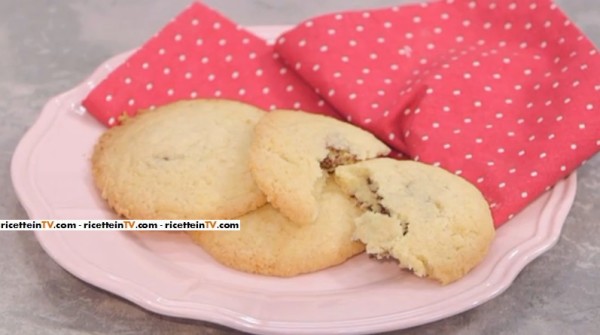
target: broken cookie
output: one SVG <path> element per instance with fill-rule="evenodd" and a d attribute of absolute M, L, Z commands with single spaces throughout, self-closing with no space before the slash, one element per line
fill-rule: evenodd
<path fill-rule="evenodd" d="M 367 253 L 375 255 L 379 258 L 391 257 L 398 260 L 401 267 L 411 270 L 418 276 L 432 278 L 444 284 L 452 282 L 462 277 L 483 260 L 495 235 L 492 217 L 489 207 L 479 190 L 467 181 L 440 168 L 412 161 L 402 161 L 386 158 L 381 158 L 338 167 L 335 171 L 335 180 L 347 194 L 354 198 L 358 205 L 366 211 L 355 220 L 356 228 L 354 238 L 365 243 Z"/>
<path fill-rule="evenodd" d="M 326 180 L 336 167 L 387 155 L 390 149 L 371 134 L 353 125 L 325 116 L 295 111 L 272 111 L 261 119 L 256 128 L 250 152 L 250 168 L 257 185 L 265 194 L 269 202 L 291 221 L 300 224 L 312 223 L 318 216 L 320 199 Z"/>

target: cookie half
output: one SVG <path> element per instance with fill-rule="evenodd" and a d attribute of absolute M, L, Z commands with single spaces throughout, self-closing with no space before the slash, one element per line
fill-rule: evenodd
<path fill-rule="evenodd" d="M 392 257 L 398 260 L 401 266 L 412 270 L 416 275 L 429 277 L 445 284 L 452 282 L 462 277 L 483 260 L 495 235 L 492 217 L 488 204 L 478 189 L 464 179 L 439 168 L 416 162 L 382 158 L 340 167 L 335 171 L 335 180 L 347 194 L 352 196 L 365 211 L 356 221 L 355 237 L 366 244 L 367 253 L 383 257 Z"/>
<path fill-rule="evenodd" d="M 259 187 L 265 194 L 269 202 L 291 220 L 300 224 L 312 223 L 318 216 L 322 190 L 328 175 L 338 166 L 389 154 L 390 149 L 371 134 L 353 125 L 325 116 L 301 112 L 280 110 L 271 112 L 261 120 L 257 126 L 251 149 L 250 162 L 251 171 Z"/>
<path fill-rule="evenodd" d="M 116 212 L 124 217 L 138 219 L 228 219 L 242 215 L 265 204 L 266 199 L 253 180 L 249 168 L 249 149 L 255 125 L 265 112 L 247 104 L 224 100 L 191 100 L 169 104 L 124 120 L 122 125 L 106 130 L 95 147 L 92 159 L 92 169 L 95 182 L 103 197 Z"/>
<path fill-rule="evenodd" d="M 337 265 L 364 251 L 364 244 L 351 240 L 355 229 L 354 221 L 361 213 L 360 209 L 346 196 L 334 182 L 330 180 L 324 188 L 323 200 L 320 204 L 320 216 L 311 224 L 299 225 L 289 220 L 269 204 L 239 218 L 241 225 L 241 231 L 195 231 L 189 232 L 195 242 L 220 263 L 237 270 L 265 275 L 287 277 L 315 271 Z"/>

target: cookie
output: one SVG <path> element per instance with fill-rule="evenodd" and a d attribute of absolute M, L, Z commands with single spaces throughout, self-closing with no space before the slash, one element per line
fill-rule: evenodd
<path fill-rule="evenodd" d="M 329 181 L 324 188 L 323 200 L 320 204 L 320 216 L 310 224 L 299 225 L 290 221 L 269 204 L 239 218 L 241 225 L 240 231 L 193 231 L 189 232 L 195 242 L 220 263 L 237 270 L 264 275 L 287 277 L 315 271 L 337 265 L 364 251 L 364 244 L 351 240 L 355 228 L 353 221 L 362 212 L 340 189 L 333 181 Z"/>
<path fill-rule="evenodd" d="M 140 219 L 230 219 L 244 214 L 265 204 L 266 199 L 253 180 L 249 168 L 249 149 L 255 125 L 265 112 L 247 104 L 224 100 L 191 100 L 172 103 L 124 120 L 122 124 L 106 131 L 101 137 L 95 147 L 92 158 L 92 171 L 95 182 L 102 196 L 117 213 L 127 218 Z"/>
<path fill-rule="evenodd" d="M 325 116 L 301 112 L 280 110 L 271 112 L 260 121 L 256 128 L 250 155 L 250 167 L 257 184 L 264 193 L 271 204 L 292 221 L 302 224 L 314 222 L 318 215 L 319 204 L 326 177 L 338 166 L 389 154 L 390 149 L 371 134 L 353 125 Z"/>
<path fill-rule="evenodd" d="M 452 282 L 462 277 L 483 260 L 495 235 L 491 213 L 488 204 L 477 188 L 462 178 L 439 168 L 416 162 L 382 158 L 340 167 L 335 170 L 335 180 L 348 195 L 352 196 L 365 211 L 356 221 L 355 237 L 366 244 L 367 253 L 383 257 L 392 257 L 399 261 L 400 266 L 412 270 L 416 275 L 432 278 L 444 284 Z"/>

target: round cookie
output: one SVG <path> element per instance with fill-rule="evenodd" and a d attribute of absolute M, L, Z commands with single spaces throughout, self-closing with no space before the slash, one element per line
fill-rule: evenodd
<path fill-rule="evenodd" d="M 361 207 L 367 211 L 356 220 L 356 231 L 354 236 L 366 244 L 367 253 L 383 257 L 392 257 L 398 260 L 401 266 L 412 270 L 416 275 L 429 277 L 445 284 L 452 282 L 462 277 L 483 260 L 495 235 L 492 217 L 488 204 L 477 188 L 462 178 L 436 167 L 412 161 L 402 161 L 386 158 L 381 158 L 341 167 L 335 170 L 335 179 L 345 192 L 355 198 Z"/>
<path fill-rule="evenodd" d="M 342 263 L 351 257 L 364 251 L 364 244 L 351 240 L 355 228 L 353 221 L 361 212 L 332 180 L 324 188 L 323 200 L 320 205 L 320 214 L 316 221 L 310 224 L 300 225 L 291 222 L 270 205 L 266 205 L 239 218 L 241 225 L 240 231 L 190 231 L 193 240 L 219 262 L 229 267 L 246 272 L 275 276 L 288 277 L 319 270 Z"/>
<path fill-rule="evenodd" d="M 294 222 L 301 224 L 311 223 L 317 218 L 320 198 L 326 177 L 338 166 L 386 155 L 390 152 L 389 148 L 371 134 L 353 125 L 325 116 L 295 111 L 279 110 L 268 113 L 257 125 L 251 149 L 250 162 L 251 171 L 259 187 L 265 194 L 269 202 L 284 215 Z"/>
<path fill-rule="evenodd" d="M 103 197 L 117 213 L 127 218 L 140 219 L 229 219 L 242 215 L 263 205 L 267 200 L 253 180 L 249 168 L 249 150 L 254 127 L 265 112 L 247 104 L 224 100 L 190 100 L 172 103 L 124 120 L 122 124 L 106 131 L 96 144 L 92 158 L 92 169 L 95 182 Z"/>

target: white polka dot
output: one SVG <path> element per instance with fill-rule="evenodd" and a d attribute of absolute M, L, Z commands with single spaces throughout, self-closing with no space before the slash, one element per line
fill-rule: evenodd
<path fill-rule="evenodd" d="M 469 27 L 471 25 L 471 21 L 469 20 L 463 20 L 462 25 L 465 27 Z"/>
<path fill-rule="evenodd" d="M 506 183 L 504 182 L 500 182 L 502 183 L 499 183 L 498 187 L 500 188 L 504 188 L 506 185 Z"/>
<path fill-rule="evenodd" d="M 485 22 L 483 26 L 484 29 L 487 30 L 491 29 L 492 25 L 491 22 Z"/>
<path fill-rule="evenodd" d="M 219 22 L 215 22 L 213 25 L 213 29 L 217 30 L 221 28 L 221 23 Z"/>
<path fill-rule="evenodd" d="M 378 55 L 376 53 L 372 53 L 369 55 L 370 59 L 374 60 L 378 58 Z"/>
<path fill-rule="evenodd" d="M 163 71 L 164 74 L 167 75 L 171 73 L 171 72 L 170 68 L 166 67 L 165 67 Z"/>
<path fill-rule="evenodd" d="M 405 38 L 408 39 L 412 39 L 414 36 L 411 32 L 407 32 L 405 35 Z"/>
<path fill-rule="evenodd" d="M 484 90 L 488 92 L 491 92 L 492 90 L 492 88 L 491 87 L 486 85 L 485 87 L 484 85 Z"/>
<path fill-rule="evenodd" d="M 417 16 L 414 16 L 413 18 L 413 22 L 416 23 L 420 23 L 422 21 L 421 17 Z"/>
<path fill-rule="evenodd" d="M 461 91 L 457 89 L 453 91 L 453 95 L 457 96 L 461 94 Z"/>
<path fill-rule="evenodd" d="M 328 97 L 329 95 L 330 97 L 335 95 L 335 91 L 334 89 L 330 89 L 328 93 Z"/>
<path fill-rule="evenodd" d="M 383 90 L 378 90 L 377 93 L 379 96 L 383 96 L 385 95 L 385 91 Z"/>
<path fill-rule="evenodd" d="M 194 99 L 197 97 L 197 93 L 198 92 L 195 91 L 191 92 L 190 96 L 193 100 Z"/>
<path fill-rule="evenodd" d="M 522 192 L 521 195 L 522 198 L 527 198 L 528 194 L 527 192 Z"/>
<path fill-rule="evenodd" d="M 169 89 L 167 92 L 168 95 L 170 96 L 174 95 L 174 90 L 173 89 Z"/>
<path fill-rule="evenodd" d="M 446 20 L 448 20 L 450 17 L 451 16 L 447 13 L 445 12 L 440 15 L 441 19 Z"/>
<path fill-rule="evenodd" d="M 565 170 L 566 172 L 566 166 L 564 165 L 563 164 L 560 168 L 560 170 L 564 172 Z"/>
<path fill-rule="evenodd" d="M 441 27 L 435 27 L 433 30 L 434 33 L 439 35 L 440 34 L 441 34 L 443 30 L 442 29 Z"/>
<path fill-rule="evenodd" d="M 112 101 L 113 97 L 113 96 L 109 94 L 109 96 L 108 94 L 105 98 L 105 100 L 108 102 Z"/>
<path fill-rule="evenodd" d="M 260 68 L 255 71 L 256 76 L 260 77 L 261 76 L 262 76 L 264 72 L 263 69 Z"/>
<path fill-rule="evenodd" d="M 513 29 L 512 28 L 512 23 L 508 22 L 507 21 L 504 25 L 504 29 L 507 30 Z"/>
<path fill-rule="evenodd" d="M 498 148 L 497 151 L 499 153 L 504 153 L 505 151 L 505 149 L 503 148 Z"/>
<path fill-rule="evenodd" d="M 543 152 L 538 156 L 542 159 L 546 157 L 547 157 L 547 153 Z"/>
<path fill-rule="evenodd" d="M 116 121 L 117 120 L 113 117 L 112 117 L 108 119 L 108 124 L 110 125 L 114 125 Z"/>
<path fill-rule="evenodd" d="M 587 104 L 586 107 L 587 110 L 592 110 L 594 109 L 594 105 L 590 103 L 591 104 Z"/>
<path fill-rule="evenodd" d="M 582 130 L 586 128 L 586 125 L 584 123 L 580 123 L 578 127 Z"/>
<path fill-rule="evenodd" d="M 306 23 L 305 21 L 305 26 L 308 27 L 312 27 L 314 24 L 314 22 L 312 21 L 307 21 Z"/>
<path fill-rule="evenodd" d="M 465 157 L 465 159 L 472 159 L 473 157 L 473 155 L 471 154 L 466 154 Z"/>
<path fill-rule="evenodd" d="M 388 136 L 389 140 L 393 140 L 395 139 L 395 135 L 394 133 L 390 133 Z"/>
<path fill-rule="evenodd" d="M 511 168 L 511 170 L 510 168 L 508 172 L 511 174 L 514 174 L 516 172 L 516 168 Z"/>
<path fill-rule="evenodd" d="M 270 92 L 270 88 L 269 87 L 265 87 L 262 89 L 262 93 L 264 94 L 268 94 Z"/>
<path fill-rule="evenodd" d="M 206 64 L 209 62 L 209 58 L 208 57 L 204 57 L 201 59 L 201 63 Z"/>
<path fill-rule="evenodd" d="M 132 83 L 132 79 L 130 77 L 126 77 L 124 80 L 124 83 L 128 85 Z"/>
<path fill-rule="evenodd" d="M 160 55 L 164 55 L 166 52 L 167 51 L 163 48 L 161 48 L 158 50 L 158 54 Z"/>
<path fill-rule="evenodd" d="M 464 37 L 460 35 L 458 35 L 459 36 L 456 36 L 455 40 L 457 41 L 455 42 L 462 43 L 464 41 Z"/>
<path fill-rule="evenodd" d="M 142 64 L 142 68 L 144 69 L 148 69 L 149 67 L 149 63 L 146 62 Z"/>
<path fill-rule="evenodd" d="M 479 108 L 480 107 L 482 106 L 482 102 L 480 101 L 474 101 L 474 106 Z"/>
<path fill-rule="evenodd" d="M 356 26 L 355 30 L 358 32 L 363 32 L 365 28 L 363 27 L 365 26 L 359 25 L 357 26 Z"/>
<path fill-rule="evenodd" d="M 288 92 L 292 92 L 294 89 L 293 85 L 289 85 L 286 87 L 286 91 Z"/>
<path fill-rule="evenodd" d="M 461 170 L 456 170 L 454 173 L 457 175 L 461 175 L 463 171 Z"/>
<path fill-rule="evenodd" d="M 320 65 L 319 64 L 315 64 L 314 66 L 313 64 L 312 70 L 316 72 L 317 71 L 320 69 Z"/>
<path fill-rule="evenodd" d="M 133 99 L 129 99 L 128 101 L 128 105 L 131 106 L 133 106 L 135 104 L 135 100 Z"/>
<path fill-rule="evenodd" d="M 182 40 L 182 36 L 181 34 L 177 34 L 174 36 L 174 40 L 176 41 L 180 41 Z"/>
<path fill-rule="evenodd" d="M 357 95 L 356 93 L 353 93 L 349 94 L 348 98 L 351 100 L 352 100 L 356 99 Z"/>
<path fill-rule="evenodd" d="M 152 83 L 148 83 L 146 86 L 146 90 L 151 90 L 153 89 L 153 85 Z"/>
<path fill-rule="evenodd" d="M 434 92 L 433 88 L 429 87 L 431 88 L 429 88 L 426 90 L 426 94 L 433 94 Z"/>
<path fill-rule="evenodd" d="M 572 150 L 576 150 L 577 148 L 577 144 L 571 144 L 570 147 Z"/>

